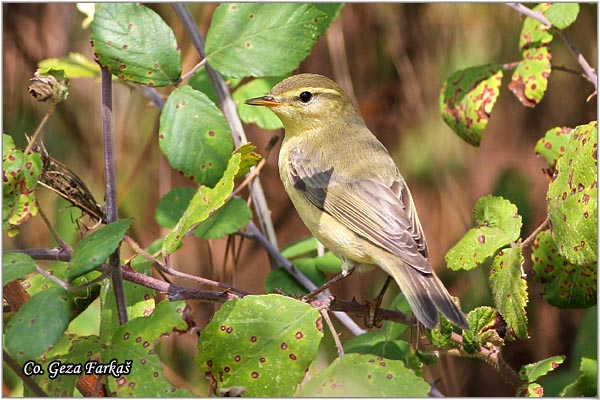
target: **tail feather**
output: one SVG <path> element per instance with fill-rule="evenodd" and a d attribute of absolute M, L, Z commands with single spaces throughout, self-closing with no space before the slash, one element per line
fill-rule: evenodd
<path fill-rule="evenodd" d="M 443 314 L 455 325 L 463 329 L 468 329 L 468 323 L 463 313 L 453 301 L 450 295 L 443 284 L 435 274 L 424 274 L 409 266 L 400 261 L 392 268 L 386 268 L 395 280 L 408 301 L 415 316 L 423 325 L 430 329 L 439 323 L 439 311 Z"/>

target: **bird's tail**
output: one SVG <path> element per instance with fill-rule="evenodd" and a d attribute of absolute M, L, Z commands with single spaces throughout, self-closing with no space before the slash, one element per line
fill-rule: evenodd
<path fill-rule="evenodd" d="M 439 279 L 434 273 L 428 274 L 424 274 L 406 264 L 402 260 L 397 260 L 397 264 L 391 267 L 387 264 L 388 273 L 394 278 L 410 305 L 413 312 L 418 320 L 425 326 L 430 329 L 439 323 L 439 311 L 443 314 L 455 325 L 463 329 L 468 329 L 468 323 L 463 313 L 460 309 L 453 301 L 447 290 Z"/>

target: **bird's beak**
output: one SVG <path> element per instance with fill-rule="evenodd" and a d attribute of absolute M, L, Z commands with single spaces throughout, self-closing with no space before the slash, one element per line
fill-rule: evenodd
<path fill-rule="evenodd" d="M 252 105 L 260 106 L 273 107 L 281 106 L 283 104 L 282 103 L 275 99 L 273 96 L 269 95 L 265 95 L 265 96 L 249 99 L 245 101 L 245 104 Z"/>

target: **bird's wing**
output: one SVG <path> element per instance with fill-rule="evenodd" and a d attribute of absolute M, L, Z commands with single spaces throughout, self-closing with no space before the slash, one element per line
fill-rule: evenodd
<path fill-rule="evenodd" d="M 408 264 L 422 273 L 429 274 L 432 270 L 427 258 L 427 250 L 424 236 L 406 185 L 401 181 L 396 181 L 389 185 L 367 179 L 348 179 L 333 169 L 320 169 L 315 162 L 309 162 L 298 152 L 291 152 L 288 160 L 289 164 L 288 172 L 295 189 L 302 193 L 311 204 L 332 216 L 345 226 L 375 245 L 396 255 Z"/>

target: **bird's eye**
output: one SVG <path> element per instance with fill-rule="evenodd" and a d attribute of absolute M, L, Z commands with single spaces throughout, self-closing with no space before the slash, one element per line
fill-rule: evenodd
<path fill-rule="evenodd" d="M 313 96 L 311 92 L 305 91 L 301 93 L 300 93 L 299 97 L 300 101 L 304 103 L 308 103 L 312 98 Z"/>

